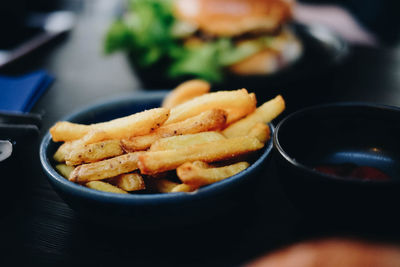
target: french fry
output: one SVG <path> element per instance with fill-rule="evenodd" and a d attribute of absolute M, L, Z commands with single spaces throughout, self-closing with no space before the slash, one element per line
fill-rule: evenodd
<path fill-rule="evenodd" d="M 95 130 L 90 130 L 86 135 L 79 139 L 71 141 L 66 142 L 61 145 L 53 156 L 54 160 L 58 161 L 59 162 L 65 162 L 70 153 L 76 149 L 81 150 L 81 148 L 87 144 L 99 141 L 104 140 L 105 134 L 103 131 Z M 71 164 L 66 164 L 69 165 Z"/>
<path fill-rule="evenodd" d="M 63 121 L 61 122 L 57 122 L 54 126 L 50 128 L 50 132 L 52 136 L 52 138 L 54 142 L 63 141 L 70 141 L 82 138 L 85 135 L 92 129 L 91 126 L 87 125 L 72 123 L 67 121 Z"/>
<path fill-rule="evenodd" d="M 190 80 L 183 83 L 179 85 L 167 95 L 162 104 L 162 107 L 167 108 L 172 108 L 195 97 L 206 94 L 210 91 L 210 84 L 204 80 L 200 80 L 194 79 L 195 80 Z"/>
<path fill-rule="evenodd" d="M 263 123 L 257 123 L 249 132 L 247 135 L 249 136 L 256 137 L 260 142 L 265 143 L 270 139 L 270 129 L 268 125 Z"/>
<path fill-rule="evenodd" d="M 249 95 L 253 102 L 257 103 L 256 94 L 254 93 L 250 93 Z"/>
<path fill-rule="evenodd" d="M 248 167 L 249 163 L 245 162 L 241 162 L 226 166 L 220 167 L 212 167 L 205 163 L 196 161 L 197 162 L 188 162 L 182 165 L 177 168 L 177 174 L 179 178 L 183 183 L 188 185 L 192 187 L 199 187 L 217 182 L 232 176 L 242 171 Z"/>
<path fill-rule="evenodd" d="M 156 141 L 161 138 L 178 135 L 195 133 L 207 131 L 214 130 L 222 129 L 225 125 L 226 120 L 227 116 L 225 111 L 221 109 L 213 109 L 201 113 L 198 115 L 179 122 L 163 126 L 157 129 L 153 132 L 147 135 L 134 137 L 129 139 L 125 139 L 121 141 L 123 147 L 125 151 L 133 152 L 134 151 L 144 150 L 148 148 Z"/>
<path fill-rule="evenodd" d="M 151 181 L 151 182 L 157 191 L 161 193 L 167 193 L 172 192 L 172 191 L 175 187 L 179 185 L 178 183 L 174 182 L 171 181 L 167 179 L 162 178 L 160 179 L 155 179 Z"/>
<path fill-rule="evenodd" d="M 253 113 L 242 119 L 232 124 L 225 129 L 222 133 L 227 137 L 243 136 L 247 134 L 256 124 L 260 122 L 265 124 L 269 122 L 279 115 L 285 108 L 285 102 L 280 94 L 272 100 L 266 102 L 256 109 Z"/>
<path fill-rule="evenodd" d="M 256 109 L 253 113 L 242 119 L 232 124 L 225 129 L 222 133 L 227 137 L 233 137 L 242 136 L 246 135 L 249 131 L 251 129 L 258 123 L 263 123 L 265 124 L 269 122 L 279 115 L 285 108 L 285 103 L 281 95 L 278 96 L 271 100 L 265 103 Z"/>
<path fill-rule="evenodd" d="M 90 163 L 102 160 L 108 158 L 117 156 L 122 155 L 124 151 L 121 146 L 120 140 L 107 140 L 91 144 L 81 145 L 76 145 L 72 151 L 65 156 L 65 160 L 67 165 L 78 165 L 84 163 Z"/>
<path fill-rule="evenodd" d="M 91 130 L 81 138 L 73 141 L 74 147 L 73 149 L 75 149 L 75 146 L 78 147 L 81 145 L 85 145 L 94 143 L 102 141 L 107 139 L 108 137 L 108 133 L 100 129 L 93 129 Z"/>
<path fill-rule="evenodd" d="M 56 123 L 50 130 L 53 141 L 70 141 L 80 139 L 92 130 L 99 130 L 99 133 L 104 132 L 103 140 L 108 139 L 119 139 L 128 138 L 133 136 L 144 135 L 149 133 L 163 124 L 169 118 L 169 110 L 164 108 L 157 108 L 141 112 L 128 116 L 112 120 L 111 121 L 87 125 L 78 124 L 64 121 Z"/>
<path fill-rule="evenodd" d="M 109 159 L 92 163 L 80 165 L 76 167 L 69 177 L 69 180 L 74 182 L 83 183 L 95 180 L 100 180 L 117 176 L 117 175 L 134 171 L 138 168 L 138 157 L 141 152 L 136 152 L 134 153 L 130 153 L 119 156 Z"/>
<path fill-rule="evenodd" d="M 150 151 L 159 151 L 164 150 L 177 149 L 193 145 L 211 142 L 226 139 L 220 132 L 212 131 L 207 132 L 202 132 L 194 134 L 190 134 L 175 136 L 168 137 L 160 139 L 155 142 L 150 146 Z"/>
<path fill-rule="evenodd" d="M 172 188 L 171 192 L 192 192 L 196 190 L 197 188 L 198 187 L 194 187 L 186 184 L 181 183 L 183 184 L 179 184 Z"/>
<path fill-rule="evenodd" d="M 99 181 L 90 181 L 85 184 L 86 187 L 97 190 L 101 191 L 114 193 L 127 194 L 127 192 L 115 186 L 105 182 Z"/>
<path fill-rule="evenodd" d="M 254 137 L 242 136 L 243 137 L 238 137 L 201 144 L 189 146 L 187 147 L 173 150 L 157 151 L 143 152 L 143 154 L 139 155 L 139 160 L 138 165 L 142 174 L 153 174 L 174 169 L 186 162 L 199 161 L 211 162 L 229 159 L 253 151 L 257 150 L 262 148 L 264 144 Z"/>
<path fill-rule="evenodd" d="M 135 172 L 134 173 L 122 174 L 112 178 L 108 179 L 107 183 L 108 182 L 126 191 L 133 191 L 144 190 L 146 187 L 143 178 L 139 173 Z"/>
<path fill-rule="evenodd" d="M 60 174 L 67 179 L 68 179 L 68 178 L 74 169 L 74 167 L 72 166 L 68 166 L 65 164 L 57 164 L 55 167 Z"/>
<path fill-rule="evenodd" d="M 152 181 L 152 182 L 157 191 L 161 193 L 181 192 L 191 192 L 197 189 L 197 188 L 189 186 L 189 185 L 173 182 L 167 179 L 156 179 Z"/>
<path fill-rule="evenodd" d="M 231 116 L 228 111 L 227 125 L 239 119 L 238 115 L 245 116 L 255 110 L 256 106 L 255 98 L 249 94 L 246 89 L 239 89 L 241 90 L 229 91 L 222 91 L 211 93 L 196 97 L 173 108 L 171 110 L 169 119 L 165 123 L 165 125 L 181 121 L 199 114 L 207 110 L 216 108 L 230 111 L 235 116 Z M 239 109 L 242 112 L 232 112 Z"/>
<path fill-rule="evenodd" d="M 57 150 L 53 156 L 53 159 L 58 162 L 65 162 L 65 159 L 72 150 L 73 148 L 73 141 L 69 141 L 62 144 Z"/>

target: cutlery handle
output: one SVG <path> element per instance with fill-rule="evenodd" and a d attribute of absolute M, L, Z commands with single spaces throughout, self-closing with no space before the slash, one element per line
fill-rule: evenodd
<path fill-rule="evenodd" d="M 29 125 L 29 124 L 37 126 L 39 129 L 41 126 L 42 115 L 31 113 L 18 113 L 0 111 L 0 124 L 16 124 Z"/>
<path fill-rule="evenodd" d="M 24 144 L 28 144 L 34 141 L 39 135 L 39 130 L 38 126 L 29 124 L 6 124 L 0 123 L 0 139 L 5 140 L 11 140 L 11 141 L 16 143 L 17 144 L 21 143 Z"/>
<path fill-rule="evenodd" d="M 0 162 L 1 162 L 10 157 L 12 153 L 13 149 L 13 147 L 12 143 L 7 140 L 0 140 Z"/>

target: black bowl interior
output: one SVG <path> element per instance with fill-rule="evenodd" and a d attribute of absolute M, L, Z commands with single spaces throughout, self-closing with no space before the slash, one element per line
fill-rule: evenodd
<path fill-rule="evenodd" d="M 369 166 L 381 170 L 395 181 L 400 181 L 400 109 L 381 106 L 354 104 L 338 104 L 336 105 L 322 106 L 295 113 L 283 120 L 277 131 L 277 142 L 289 161 L 301 168 L 312 169 L 318 165 L 351 163 L 360 166 Z"/>

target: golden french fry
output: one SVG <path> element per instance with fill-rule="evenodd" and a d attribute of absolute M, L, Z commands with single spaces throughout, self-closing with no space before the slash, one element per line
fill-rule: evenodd
<path fill-rule="evenodd" d="M 90 163 L 117 156 L 122 155 L 124 151 L 121 146 L 120 140 L 107 140 L 99 142 L 93 144 L 79 145 L 75 146 L 73 150 L 65 156 L 65 160 L 67 165 L 78 165 L 84 163 Z"/>
<path fill-rule="evenodd" d="M 233 111 L 237 109 L 242 111 L 234 116 L 230 116 L 228 111 L 227 124 L 231 123 L 235 120 L 239 119 L 237 115 L 241 114 L 242 117 L 254 111 L 256 107 L 255 98 L 249 94 L 246 89 L 241 89 L 233 91 L 222 91 L 211 93 L 196 97 L 173 108 L 171 110 L 169 119 L 165 123 L 165 125 L 173 123 L 187 119 L 187 118 L 195 116 L 207 110 L 213 109 L 215 108 Z"/>
<path fill-rule="evenodd" d="M 256 94 L 254 93 L 250 93 L 249 95 L 251 98 L 253 102 L 257 103 L 256 96 Z"/>
<path fill-rule="evenodd" d="M 67 179 L 68 179 L 70 175 L 74 169 L 75 168 L 71 166 L 67 166 L 66 164 L 57 164 L 55 167 L 60 174 Z"/>
<path fill-rule="evenodd" d="M 141 152 L 136 152 L 134 153 L 130 153 L 119 156 L 105 160 L 87 164 L 80 165 L 76 167 L 69 177 L 69 180 L 75 182 L 82 183 L 95 180 L 100 180 L 117 176 L 117 175 L 134 171 L 138 168 L 138 157 Z"/>
<path fill-rule="evenodd" d="M 249 105 L 245 105 L 241 107 L 227 108 L 226 109 L 227 113 L 228 111 L 228 115 L 229 121 L 227 121 L 227 124 L 229 124 L 233 123 L 246 116 L 252 113 L 256 108 L 257 101 L 254 93 L 250 93 L 249 96 L 251 100 L 250 99 Z"/>
<path fill-rule="evenodd" d="M 194 79 L 195 80 L 190 80 L 183 83 L 179 85 L 167 95 L 162 104 L 162 107 L 167 108 L 172 108 L 195 97 L 206 94 L 210 91 L 210 85 L 207 81 Z"/>
<path fill-rule="evenodd" d="M 156 141 L 161 138 L 178 135 L 195 133 L 213 130 L 222 129 L 225 125 L 227 115 L 225 111 L 221 109 L 213 109 L 201 113 L 198 115 L 179 122 L 167 125 L 162 126 L 151 133 L 147 135 L 134 137 L 129 139 L 125 139 L 121 141 L 123 147 L 125 151 L 134 152 L 132 151 L 144 150 L 148 148 Z"/>
<path fill-rule="evenodd" d="M 158 192 L 162 193 L 181 192 L 191 192 L 197 189 L 197 188 L 187 185 L 174 182 L 167 179 L 156 179 L 152 180 L 153 187 L 155 187 Z"/>
<path fill-rule="evenodd" d="M 151 182 L 157 191 L 161 193 L 167 193 L 172 192 L 172 191 L 175 187 L 179 185 L 178 183 L 174 182 L 171 181 L 167 179 L 161 178 L 162 179 L 157 179 L 151 180 Z"/>
<path fill-rule="evenodd" d="M 71 151 L 73 147 L 73 141 L 69 141 L 62 144 L 57 150 L 53 156 L 53 159 L 58 162 L 65 162 L 65 159 Z"/>
<path fill-rule="evenodd" d="M 260 142 L 265 143 L 270 139 L 270 129 L 268 125 L 263 123 L 257 123 L 249 132 L 247 135 L 249 136 L 256 137 Z"/>
<path fill-rule="evenodd" d="M 176 186 L 172 188 L 171 192 L 192 192 L 196 190 L 197 188 L 198 187 L 194 187 L 186 184 L 180 184 L 176 185 Z"/>
<path fill-rule="evenodd" d="M 193 187 L 199 187 L 217 182 L 232 176 L 242 171 L 248 167 L 249 163 L 245 162 L 241 162 L 226 166 L 220 167 L 213 167 L 209 166 L 205 163 L 196 161 L 197 162 L 188 162 L 182 165 L 177 168 L 177 174 L 180 179 L 183 183 Z"/>
<path fill-rule="evenodd" d="M 70 141 L 78 139 L 82 137 L 88 133 L 90 131 L 91 127 L 88 125 L 78 124 L 65 121 L 61 121 L 63 122 L 57 122 L 54 126 L 50 128 L 50 132 L 52 136 L 52 138 L 54 142 L 63 141 Z"/>
<path fill-rule="evenodd" d="M 80 150 L 84 145 L 103 140 L 104 140 L 104 132 L 96 130 L 90 130 L 86 135 L 79 139 L 71 141 L 66 142 L 61 145 L 53 156 L 54 160 L 58 161 L 59 162 L 65 162 L 67 157 L 68 157 L 71 152 L 77 149 Z"/>
<path fill-rule="evenodd" d="M 78 124 L 64 121 L 56 123 L 50 130 L 54 142 L 61 141 L 70 141 L 82 138 L 92 130 L 98 130 L 95 135 L 102 135 L 101 140 L 110 139 L 119 139 L 128 138 L 133 136 L 144 135 L 157 128 L 165 122 L 169 116 L 169 110 L 164 108 L 157 108 L 141 112 L 128 116 L 112 120 L 111 121 L 87 125 Z M 95 141 L 101 141 L 97 136 Z"/>
<path fill-rule="evenodd" d="M 151 144 L 150 151 L 159 151 L 164 150 L 177 149 L 193 145 L 211 142 L 226 139 L 221 133 L 214 131 L 204 132 L 194 134 L 190 134 L 175 136 L 168 137 L 157 140 L 152 146 Z"/>
<path fill-rule="evenodd" d="M 249 110 L 249 109 L 245 107 L 245 108 L 227 109 L 226 108 L 227 115 L 228 113 L 227 117 L 229 118 L 229 122 L 228 119 L 226 125 L 228 126 L 237 121 L 241 119 L 247 115 L 253 112 L 253 110 Z"/>
<path fill-rule="evenodd" d="M 269 122 L 279 115 L 285 108 L 285 104 L 284 100 L 280 94 L 278 96 L 271 100 L 265 103 L 256 109 L 253 113 L 242 119 L 232 124 L 225 129 L 222 133 L 227 137 L 232 137 L 243 136 L 247 134 L 255 125 L 260 122 L 265 124 Z"/>
<path fill-rule="evenodd" d="M 134 173 L 122 174 L 112 178 L 108 179 L 107 183 L 108 182 L 126 191 L 135 191 L 142 190 L 146 188 L 143 178 L 139 173 L 135 172 Z"/>
<path fill-rule="evenodd" d="M 74 146 L 78 146 L 83 145 L 90 144 L 102 141 L 107 139 L 108 137 L 107 131 L 106 133 L 105 131 L 98 129 L 93 129 L 91 130 L 81 138 L 76 140 L 72 141 L 74 144 Z M 72 148 L 75 149 L 75 148 L 76 147 Z"/>
<path fill-rule="evenodd" d="M 127 192 L 115 186 L 105 182 L 99 181 L 90 181 L 85 184 L 86 187 L 97 190 L 107 192 L 116 193 L 127 194 Z"/>
<path fill-rule="evenodd" d="M 229 159 L 253 151 L 261 149 L 264 144 L 254 137 L 242 136 L 243 137 L 238 137 L 211 142 L 202 144 L 194 145 L 183 148 L 172 150 L 143 152 L 143 154 L 139 155 L 139 163 L 138 161 L 139 168 L 142 174 L 152 174 L 174 169 L 186 162 L 199 161 L 211 162 Z"/>

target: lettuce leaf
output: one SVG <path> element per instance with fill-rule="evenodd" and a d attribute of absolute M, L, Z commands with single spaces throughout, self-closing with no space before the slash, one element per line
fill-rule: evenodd
<path fill-rule="evenodd" d="M 228 38 L 221 38 L 194 46 L 184 46 L 182 40 L 178 36 L 174 35 L 175 28 L 177 22 L 172 14 L 172 9 L 171 0 L 130 0 L 124 16 L 115 21 L 110 27 L 106 35 L 104 45 L 104 49 L 107 54 L 119 51 L 123 51 L 129 54 L 134 60 L 137 65 L 144 68 L 149 67 L 162 61 L 171 63 L 167 71 L 168 76 L 172 78 L 176 78 L 184 76 L 190 76 L 202 78 L 214 82 L 222 81 L 223 77 L 224 69 L 228 66 L 240 61 L 260 51 L 263 47 L 264 41 L 247 42 L 237 46 Z"/>
<path fill-rule="evenodd" d="M 213 43 L 205 43 L 199 46 L 182 48 L 178 54 L 174 57 L 172 61 L 171 66 L 168 71 L 169 76 L 173 78 L 184 76 L 193 76 L 204 79 L 209 81 L 213 81 L 217 82 L 222 80 L 222 70 L 221 66 L 218 61 L 218 47 Z"/>
<path fill-rule="evenodd" d="M 175 45 L 175 41 L 171 34 L 171 30 L 174 20 L 172 14 L 170 1 L 166 0 L 162 1 L 152 0 L 129 0 L 126 14 L 113 23 L 106 34 L 104 49 L 107 54 L 121 50 L 130 53 L 135 59 L 139 65 L 143 67 L 152 65 L 162 58 L 169 55 L 169 51 L 170 47 Z"/>

